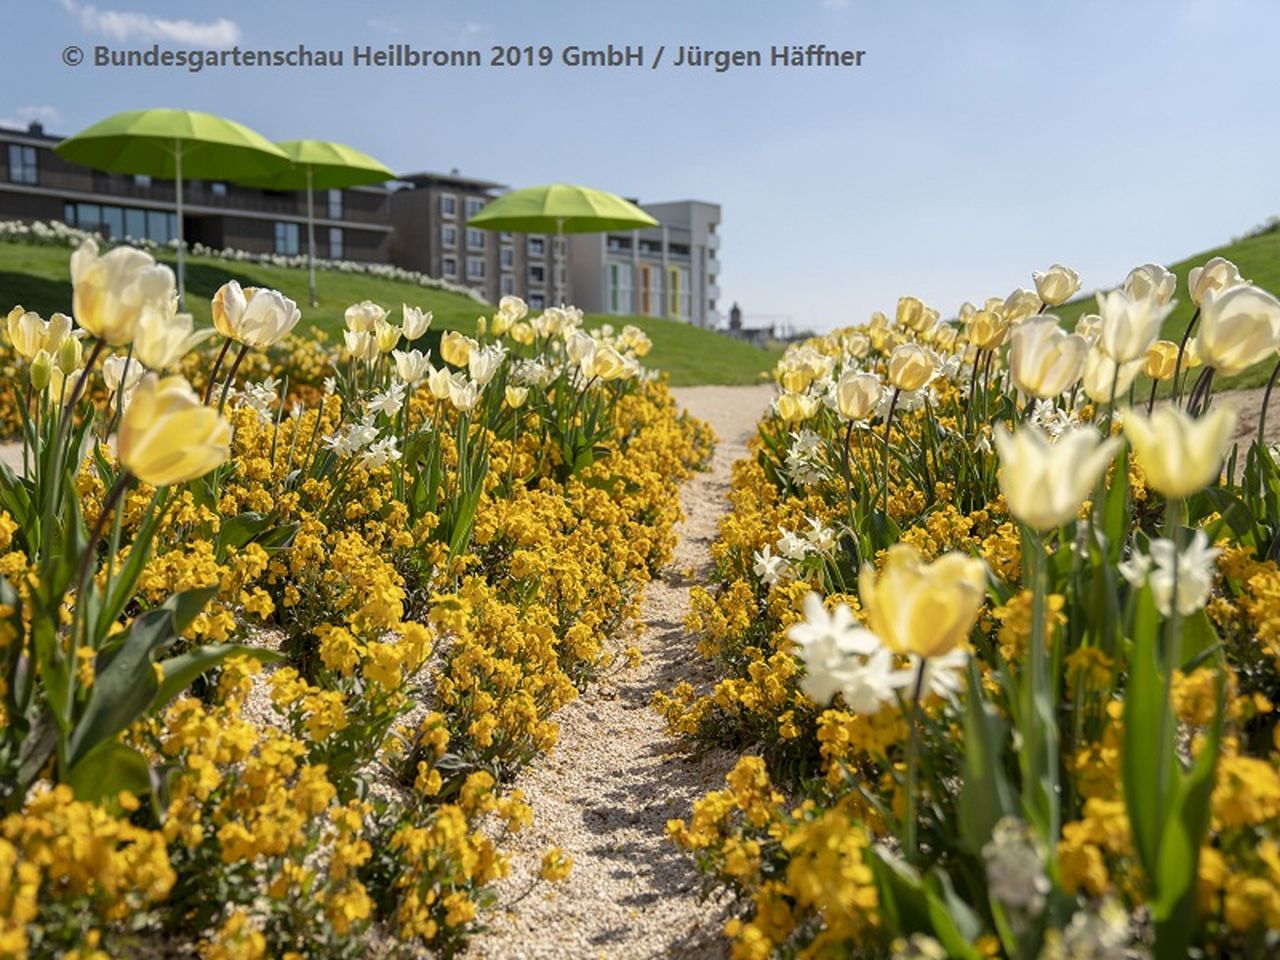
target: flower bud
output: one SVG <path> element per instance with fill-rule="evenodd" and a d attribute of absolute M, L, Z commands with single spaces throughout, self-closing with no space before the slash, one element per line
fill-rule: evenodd
<path fill-rule="evenodd" d="M 43 390 L 50 384 L 53 366 L 52 359 L 47 351 L 40 349 L 31 360 L 29 371 L 30 382 L 33 389 L 37 391 Z"/>

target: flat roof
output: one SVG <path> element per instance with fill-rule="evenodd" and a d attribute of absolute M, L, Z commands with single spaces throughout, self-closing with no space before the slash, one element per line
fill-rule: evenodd
<path fill-rule="evenodd" d="M 506 190 L 510 189 L 508 185 L 498 182 L 465 176 L 458 173 L 441 173 L 425 171 L 398 175 L 396 179 L 400 181 L 421 185 L 432 184 L 443 184 L 482 190 Z"/>

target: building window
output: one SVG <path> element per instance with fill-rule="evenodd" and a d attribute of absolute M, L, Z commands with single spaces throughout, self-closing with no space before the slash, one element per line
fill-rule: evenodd
<path fill-rule="evenodd" d="M 467 278 L 472 280 L 483 279 L 486 275 L 485 270 L 486 264 L 484 258 L 480 257 L 467 257 Z"/>
<path fill-rule="evenodd" d="M 632 312 L 632 264 L 620 262 L 610 262 L 607 269 L 608 281 L 607 298 L 608 312 L 615 314 L 628 314 Z"/>
<path fill-rule="evenodd" d="M 141 174 L 135 174 L 133 178 L 134 185 L 140 187 L 148 188 L 152 186 L 153 181 L 151 175 Z"/>
<path fill-rule="evenodd" d="M 500 292 L 503 296 L 515 294 L 515 284 L 514 277 L 509 274 L 503 274 L 500 280 Z"/>
<path fill-rule="evenodd" d="M 474 228 L 468 228 L 466 234 L 468 249 L 485 249 L 485 231 Z"/>
<path fill-rule="evenodd" d="M 344 256 L 344 238 L 342 228 L 334 227 L 330 227 L 328 233 L 329 258 L 333 260 L 341 260 Z"/>
<path fill-rule="evenodd" d="M 328 219 L 342 219 L 344 215 L 343 192 L 341 189 L 331 189 L 327 190 Z"/>
<path fill-rule="evenodd" d="M 126 237 L 133 239 L 143 239 L 146 234 L 146 220 L 145 211 L 137 209 L 125 209 L 125 226 L 124 233 Z"/>
<path fill-rule="evenodd" d="M 503 268 L 510 268 L 514 266 L 514 249 L 509 245 L 503 245 L 500 250 L 500 263 Z"/>
<path fill-rule="evenodd" d="M 457 278 L 457 262 L 456 257 L 450 256 L 442 257 L 442 275 L 446 278 Z"/>
<path fill-rule="evenodd" d="M 530 257 L 544 257 L 546 250 L 545 238 L 541 236 L 529 236 L 527 243 L 527 252 Z"/>
<path fill-rule="evenodd" d="M 449 194 L 442 194 L 440 197 L 440 212 L 443 217 L 453 218 L 456 217 L 457 203 L 456 196 Z"/>
<path fill-rule="evenodd" d="M 297 255 L 300 249 L 299 238 L 299 228 L 296 223 L 276 222 L 274 230 L 274 252 L 283 255 Z"/>
<path fill-rule="evenodd" d="M 16 144 L 9 144 L 8 151 L 9 177 L 10 182 L 35 185 L 38 181 L 37 153 L 35 147 Z"/>
<path fill-rule="evenodd" d="M 682 285 L 681 270 L 676 267 L 669 267 L 667 273 L 667 315 L 673 317 L 681 317 L 685 315 L 682 307 Z"/>
<path fill-rule="evenodd" d="M 217 197 L 227 197 L 227 184 L 224 182 L 215 182 L 210 183 L 210 194 Z"/>
<path fill-rule="evenodd" d="M 442 246 L 451 249 L 457 247 L 457 228 L 452 225 L 441 225 L 441 240 Z"/>
<path fill-rule="evenodd" d="M 528 280 L 531 285 L 544 286 L 546 281 L 546 266 L 538 264 L 530 264 L 528 270 Z"/>
<path fill-rule="evenodd" d="M 545 297 L 541 294 L 531 294 L 528 299 L 528 305 L 531 310 L 541 310 L 545 308 Z"/>
<path fill-rule="evenodd" d="M 482 198 L 472 197 L 468 197 L 465 202 L 466 218 L 469 220 L 480 212 L 486 204 L 486 200 Z"/>

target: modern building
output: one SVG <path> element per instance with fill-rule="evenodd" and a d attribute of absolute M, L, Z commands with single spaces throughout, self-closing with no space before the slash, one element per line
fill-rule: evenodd
<path fill-rule="evenodd" d="M 657 226 L 640 230 L 574 235 L 568 240 L 569 293 L 566 299 L 587 312 L 665 317 L 712 329 L 720 325 L 719 286 L 720 206 L 712 203 L 688 200 L 640 205 L 659 222 Z"/>
<path fill-rule="evenodd" d="M 57 221 L 113 239 L 132 238 L 167 243 L 177 236 L 174 183 L 169 181 L 99 171 L 65 161 L 53 151 L 60 138 L 46 133 L 39 123 L 22 130 L 0 127 L 0 218 Z M 304 192 L 281 192 L 243 187 L 219 181 L 184 180 L 184 233 L 188 244 L 200 243 L 215 249 L 231 248 L 250 252 L 294 255 L 307 252 L 306 197 Z M 391 261 L 390 191 L 380 186 L 316 192 L 316 255 L 322 258 L 385 263 Z"/>
<path fill-rule="evenodd" d="M 391 195 L 391 215 L 394 228 L 391 250 L 392 261 L 398 266 L 471 287 L 491 303 L 510 293 L 524 298 L 534 310 L 550 305 L 554 292 L 554 237 L 541 234 L 500 233 L 468 227 L 466 222 L 507 187 L 498 183 L 461 176 L 456 170 L 446 175 L 427 172 L 405 175 Z"/>

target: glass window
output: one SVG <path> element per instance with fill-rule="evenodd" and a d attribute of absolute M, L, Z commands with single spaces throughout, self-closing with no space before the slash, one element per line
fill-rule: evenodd
<path fill-rule="evenodd" d="M 342 228 L 331 227 L 328 232 L 329 258 L 333 260 L 341 260 L 344 256 L 344 240 Z"/>
<path fill-rule="evenodd" d="M 515 286 L 514 277 L 508 273 L 501 276 L 500 285 L 500 291 L 503 296 L 515 294 Z"/>
<path fill-rule="evenodd" d="M 210 185 L 210 191 L 213 196 L 222 197 L 227 196 L 227 184 L 224 182 L 212 182 Z"/>
<path fill-rule="evenodd" d="M 152 184 L 152 178 L 150 175 L 142 174 L 137 174 L 133 176 L 133 181 L 136 186 L 143 187 L 150 187 Z"/>
<path fill-rule="evenodd" d="M 441 241 L 443 246 L 447 248 L 454 248 L 457 244 L 457 228 L 452 225 L 441 225 Z"/>
<path fill-rule="evenodd" d="M 327 198 L 328 204 L 328 217 L 331 219 L 342 219 L 344 215 L 343 192 L 341 189 L 329 189 Z"/>
<path fill-rule="evenodd" d="M 544 285 L 546 281 L 546 266 L 538 264 L 530 264 L 528 270 L 529 284 Z"/>
<path fill-rule="evenodd" d="M 469 249 L 484 249 L 485 245 L 485 231 L 474 228 L 468 228 L 467 233 L 467 245 Z"/>
<path fill-rule="evenodd" d="M 468 197 L 465 202 L 466 216 L 468 220 L 476 215 L 482 210 L 486 202 L 483 198 Z"/>
<path fill-rule="evenodd" d="M 485 276 L 485 260 L 480 257 L 467 257 L 467 275 L 469 279 L 483 279 Z"/>
<path fill-rule="evenodd" d="M 35 147 L 16 144 L 10 144 L 8 148 L 9 180 L 14 183 L 33 184 L 38 184 L 38 175 L 37 156 Z"/>
<path fill-rule="evenodd" d="M 69 226 L 76 226 L 76 209 L 74 203 L 68 202 L 64 206 L 64 222 Z"/>
<path fill-rule="evenodd" d="M 455 278 L 457 275 L 457 262 L 455 257 L 451 256 L 442 257 L 442 273 L 445 278 Z"/>
<path fill-rule="evenodd" d="M 116 206 L 103 206 L 102 211 L 102 222 L 106 236 L 112 239 L 121 238 L 124 234 L 124 209 Z"/>
<path fill-rule="evenodd" d="M 531 310 L 542 310 L 545 306 L 545 297 L 541 294 L 531 294 L 528 299 L 528 305 Z"/>
<path fill-rule="evenodd" d="M 608 309 L 610 313 L 619 314 L 626 314 L 632 311 L 632 264 L 620 262 L 610 262 L 608 269 Z"/>
<path fill-rule="evenodd" d="M 133 239 L 143 239 L 146 235 L 146 218 L 145 211 L 137 209 L 125 209 L 125 225 L 124 234 Z"/>
<path fill-rule="evenodd" d="M 527 249 L 530 256 L 541 257 L 545 255 L 545 238 L 538 236 L 529 236 L 527 243 Z"/>
<path fill-rule="evenodd" d="M 683 315 L 681 289 L 682 291 L 681 272 L 677 267 L 669 267 L 667 277 L 667 312 L 669 316 L 679 317 Z"/>
<path fill-rule="evenodd" d="M 80 229 L 93 232 L 99 230 L 101 213 L 99 205 L 88 203 L 79 203 L 77 211 L 77 222 Z"/>
<path fill-rule="evenodd" d="M 514 265 L 514 251 L 512 247 L 508 245 L 504 245 L 500 251 L 500 262 L 502 267 L 509 268 Z"/>
<path fill-rule="evenodd" d="M 441 215 L 447 217 L 451 218 L 456 216 L 456 197 L 449 194 L 442 194 L 440 197 L 440 207 Z"/>
<path fill-rule="evenodd" d="M 275 253 L 285 255 L 297 255 L 300 249 L 299 240 L 299 228 L 296 223 L 279 222 L 275 223 Z"/>
<path fill-rule="evenodd" d="M 147 223 L 146 238 L 160 244 L 168 243 L 169 237 L 169 217 L 164 211 L 146 210 Z"/>

